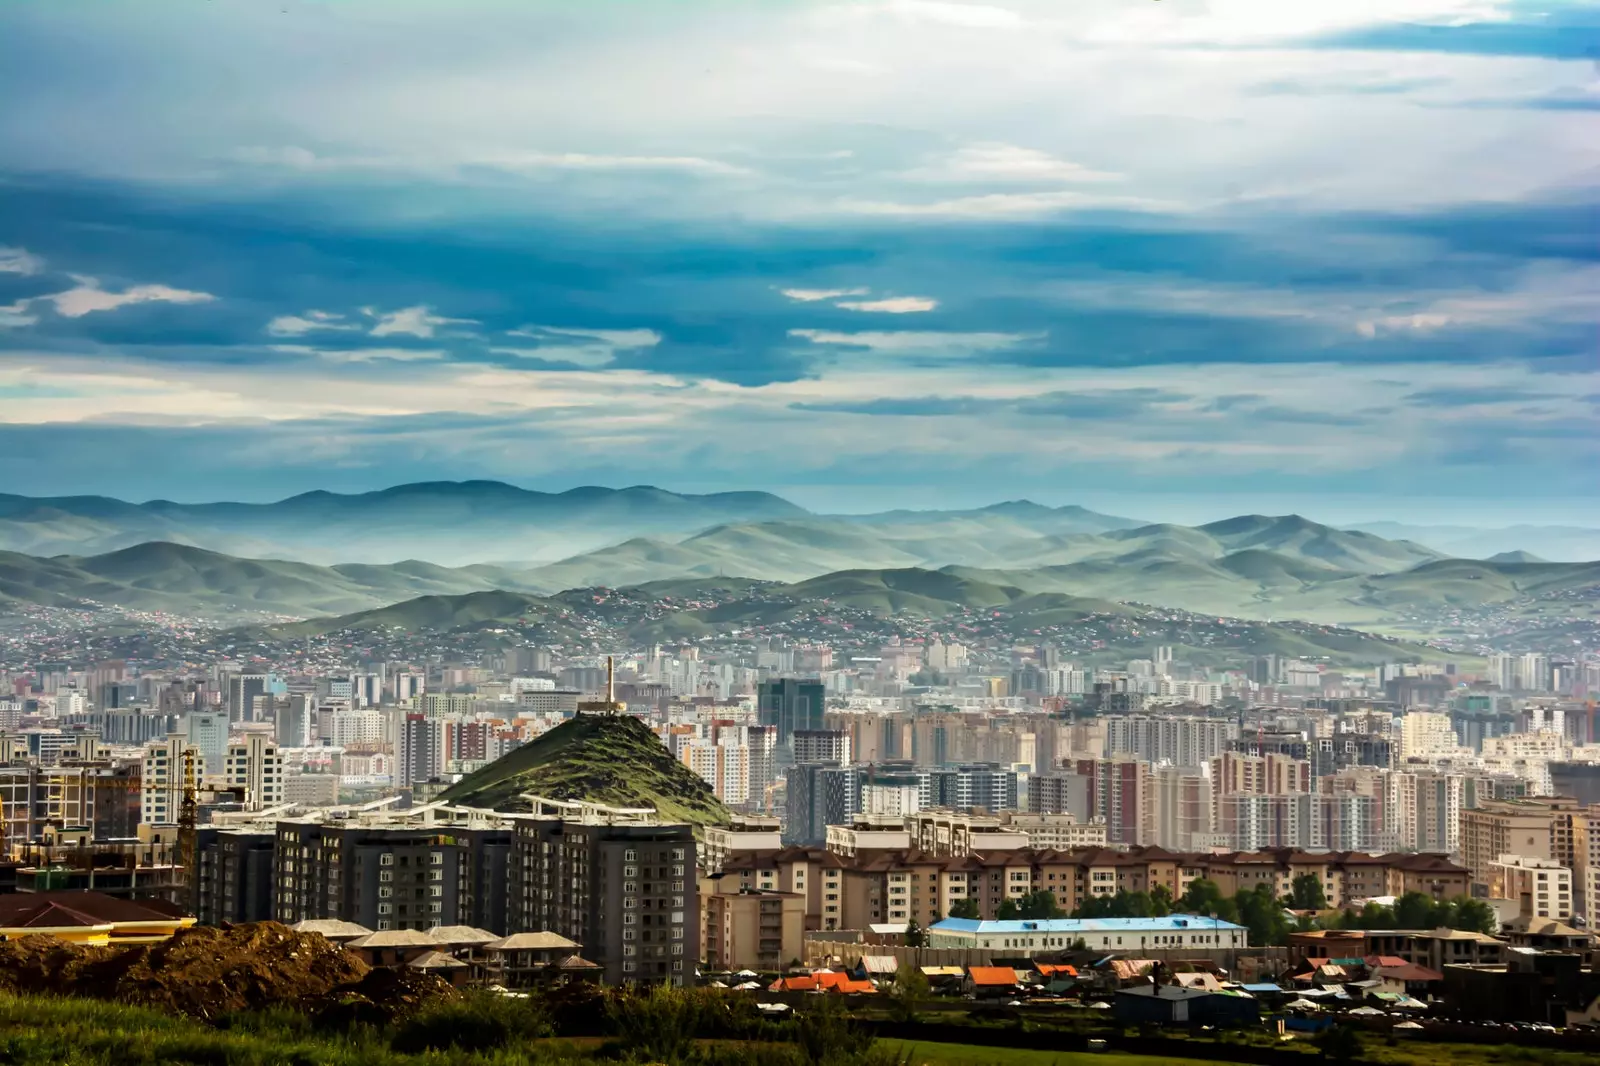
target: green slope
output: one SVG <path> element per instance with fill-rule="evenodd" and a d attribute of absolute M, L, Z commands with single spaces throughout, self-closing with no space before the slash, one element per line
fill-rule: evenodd
<path fill-rule="evenodd" d="M 590 801 L 625 807 L 654 806 L 664 822 L 686 822 L 697 825 L 726 824 L 731 816 L 706 782 L 674 758 L 648 726 L 634 717 L 582 714 L 565 722 L 460 781 L 439 797 L 447 802 L 511 812 L 531 809 L 523 794 L 530 793 L 553 799 Z"/>

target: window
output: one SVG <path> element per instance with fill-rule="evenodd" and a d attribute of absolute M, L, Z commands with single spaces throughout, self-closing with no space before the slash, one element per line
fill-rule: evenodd
<path fill-rule="evenodd" d="M 385 853 L 380 856 L 380 865 L 384 865 L 386 866 L 394 864 L 394 857 L 392 853 Z"/>

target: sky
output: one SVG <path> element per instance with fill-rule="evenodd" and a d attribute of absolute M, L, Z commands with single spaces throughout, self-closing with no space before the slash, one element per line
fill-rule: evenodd
<path fill-rule="evenodd" d="M 180 0 L 89 5 L 20 0 L 0 6 L 0 444 L 0 492 L 263 501 L 315 488 L 356 492 L 414 480 L 494 478 L 533 488 L 651 484 L 686 492 L 765 488 L 817 509 L 969 506 L 1022 497 L 1178 520 L 1290 508 L 1328 520 L 1600 521 L 1600 4 L 1482 0 L 949 0 L 429 3 L 382 0 Z"/>

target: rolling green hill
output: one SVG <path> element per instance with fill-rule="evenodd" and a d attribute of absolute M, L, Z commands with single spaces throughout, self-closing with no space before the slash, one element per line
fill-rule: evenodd
<path fill-rule="evenodd" d="M 461 780 L 438 797 L 448 802 L 513 812 L 530 810 L 525 793 L 561 800 L 583 800 L 625 807 L 655 806 L 662 820 L 700 825 L 725 824 L 732 818 L 706 782 L 673 756 L 646 724 L 632 716 L 580 714 Z"/>
<path fill-rule="evenodd" d="M 240 558 L 169 542 L 151 542 L 97 556 L 44 558 L 0 552 L 0 598 L 64 607 L 89 601 L 145 610 L 233 614 L 253 612 L 298 615 L 314 615 L 372 609 L 421 595 L 454 594 L 518 584 L 518 574 L 491 567 L 454 570 L 414 561 L 385 566 L 354 564 L 326 567 L 280 560 Z"/>

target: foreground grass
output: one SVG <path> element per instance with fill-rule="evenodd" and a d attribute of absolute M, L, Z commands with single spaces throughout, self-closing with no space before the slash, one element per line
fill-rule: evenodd
<path fill-rule="evenodd" d="M 893 1039 L 879 1039 L 877 1046 L 885 1049 L 908 1066 L 1092 1066 L 1159 1066 L 1163 1064 L 1178 1064 L 1182 1066 L 1202 1066 L 1202 1060 L 1114 1053 L 1070 1053 Z"/>
<path fill-rule="evenodd" d="M 409 1054 L 396 1050 L 386 1036 L 366 1027 L 335 1034 L 313 1032 L 305 1017 L 286 1010 L 239 1016 L 220 1029 L 151 1009 L 77 999 L 0 996 L 0 1062 L 9 1066 L 41 1066 L 68 1063 L 78 1066 L 160 1066 L 189 1063 L 198 1066 L 469 1066 L 567 1066 L 588 1060 L 588 1055 L 564 1043 L 543 1041 L 483 1051 L 451 1049 Z"/>

